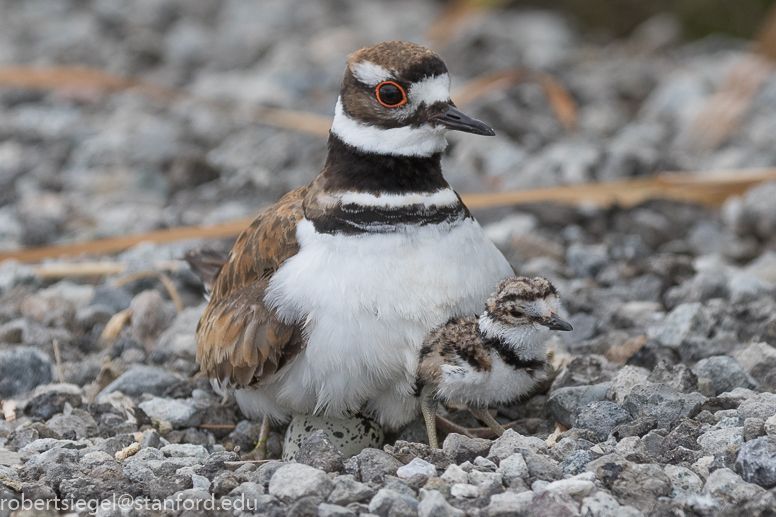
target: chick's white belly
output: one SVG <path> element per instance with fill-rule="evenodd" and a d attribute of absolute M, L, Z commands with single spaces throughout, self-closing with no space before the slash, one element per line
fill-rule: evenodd
<path fill-rule="evenodd" d="M 502 361 L 495 353 L 492 357 L 492 368 L 488 371 L 478 371 L 463 360 L 458 366 L 448 365 L 442 365 L 442 375 L 437 390 L 437 394 L 442 400 L 458 404 L 477 406 L 490 406 L 514 401 L 529 393 L 540 382 L 546 378 L 546 373 L 539 371 L 532 375 L 521 369 L 516 369 Z"/>
<path fill-rule="evenodd" d="M 264 302 L 276 308 L 281 319 L 303 323 L 308 340 L 306 350 L 267 383 L 265 391 L 274 393 L 276 404 L 295 412 L 318 412 L 333 416 L 360 409 L 365 403 L 382 423 L 396 426 L 412 419 L 415 412 L 414 381 L 420 347 L 428 331 L 452 317 L 479 313 L 500 279 L 513 273 L 505 258 L 485 236 L 480 226 L 471 218 L 449 224 L 407 227 L 391 233 L 349 235 L 318 234 L 310 221 L 303 220 L 297 225 L 298 254 L 286 261 L 272 277 Z"/>

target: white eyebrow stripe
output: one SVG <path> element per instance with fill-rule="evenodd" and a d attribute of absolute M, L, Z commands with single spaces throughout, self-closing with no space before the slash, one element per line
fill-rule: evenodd
<path fill-rule="evenodd" d="M 394 79 L 394 76 L 392 72 L 378 65 L 368 61 L 362 61 L 351 66 L 351 71 L 356 79 L 360 82 L 368 86 L 375 87 L 382 82 Z"/>
<path fill-rule="evenodd" d="M 414 107 L 424 103 L 429 106 L 437 102 L 448 102 L 450 99 L 450 79 L 449 74 L 445 74 L 433 76 L 428 76 L 420 81 L 413 83 L 408 92 L 408 100 Z"/>
<path fill-rule="evenodd" d="M 328 195 L 324 201 L 329 202 L 339 202 L 345 205 L 350 204 L 354 204 L 362 206 L 369 206 L 389 208 L 396 208 L 404 206 L 418 205 L 422 205 L 428 208 L 432 206 L 443 207 L 456 206 L 459 202 L 458 195 L 450 188 L 445 188 L 432 193 L 420 192 L 415 192 L 404 194 L 387 194 L 375 195 L 370 193 L 349 191 Z"/>

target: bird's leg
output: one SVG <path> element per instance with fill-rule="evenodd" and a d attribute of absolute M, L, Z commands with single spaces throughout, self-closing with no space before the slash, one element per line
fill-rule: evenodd
<path fill-rule="evenodd" d="M 421 407 L 426 426 L 429 444 L 432 449 L 438 449 L 438 442 L 436 430 L 436 421 L 437 401 L 435 397 L 435 386 L 427 385 L 421 389 Z"/>
<path fill-rule="evenodd" d="M 270 420 L 268 416 L 264 416 L 261 425 L 259 437 L 253 450 L 244 456 L 243 459 L 258 460 L 265 460 L 267 457 L 267 442 L 270 429 Z"/>
<path fill-rule="evenodd" d="M 489 426 L 498 436 L 502 436 L 504 434 L 505 430 L 493 417 L 489 412 L 487 408 L 479 408 L 469 407 L 469 411 L 477 418 Z"/>

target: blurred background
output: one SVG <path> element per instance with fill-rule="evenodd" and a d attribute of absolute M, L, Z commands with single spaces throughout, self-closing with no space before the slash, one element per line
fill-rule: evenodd
<path fill-rule="evenodd" d="M 453 134 L 443 170 L 459 192 L 500 191 L 630 178 L 670 170 L 703 171 L 773 166 L 776 161 L 776 81 L 768 55 L 776 52 L 776 37 L 768 32 L 772 0 L 546 1 L 183 0 L 0 0 L 0 248 L 5 250 L 250 217 L 285 192 L 314 178 L 325 158 L 325 135 L 349 52 L 388 39 L 404 39 L 430 46 L 445 59 L 453 77 L 454 101 L 495 128 L 499 136 L 487 139 Z M 260 111 L 263 106 L 301 113 Z"/>

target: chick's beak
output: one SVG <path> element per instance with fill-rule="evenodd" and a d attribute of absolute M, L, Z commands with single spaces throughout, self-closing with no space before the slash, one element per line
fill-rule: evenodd
<path fill-rule="evenodd" d="M 494 130 L 482 121 L 472 118 L 451 105 L 443 112 L 430 118 L 432 120 L 442 125 L 448 129 L 486 136 L 495 136 Z"/>
<path fill-rule="evenodd" d="M 568 331 L 574 330 L 573 329 L 572 325 L 558 316 L 558 315 L 554 313 L 548 318 L 539 324 L 545 326 L 551 330 Z"/>

